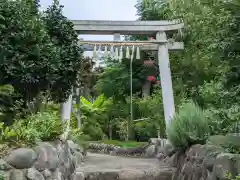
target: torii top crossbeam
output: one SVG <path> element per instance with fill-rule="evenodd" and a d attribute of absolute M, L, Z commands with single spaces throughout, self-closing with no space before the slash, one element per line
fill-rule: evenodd
<path fill-rule="evenodd" d="M 166 31 L 177 30 L 183 28 L 184 24 L 176 20 L 172 21 L 106 21 L 98 20 L 94 21 L 90 20 L 72 20 L 72 21 L 74 25 L 74 29 L 80 34 L 92 34 L 107 35 L 111 35 L 115 33 L 119 33 L 122 35 L 142 35 L 140 34 L 149 35 L 155 35 L 156 33 L 157 32 L 162 31 Z"/>

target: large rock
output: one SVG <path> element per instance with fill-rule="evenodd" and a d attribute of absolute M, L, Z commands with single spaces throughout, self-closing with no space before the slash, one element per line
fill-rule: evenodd
<path fill-rule="evenodd" d="M 171 168 L 161 168 L 159 169 L 154 172 L 151 173 L 153 174 L 149 177 L 152 177 L 151 180 L 171 180 L 172 178 L 173 173 L 173 169 Z"/>
<path fill-rule="evenodd" d="M 155 145 L 151 145 L 145 149 L 145 157 L 155 157 L 156 156 Z"/>
<path fill-rule="evenodd" d="M 203 164 L 206 169 L 210 171 L 212 171 L 214 165 L 216 160 L 217 155 L 224 152 L 225 150 L 223 148 L 211 145 L 204 145 L 204 147 L 206 151 L 206 153 L 204 155 Z"/>
<path fill-rule="evenodd" d="M 73 175 L 72 179 L 75 180 L 85 180 L 85 176 L 83 172 L 77 172 L 74 174 Z"/>
<path fill-rule="evenodd" d="M 171 144 L 167 144 L 163 147 L 159 146 L 157 148 L 157 153 L 161 153 L 165 155 L 164 156 L 168 157 L 166 156 L 171 156 L 175 153 L 175 149 Z"/>
<path fill-rule="evenodd" d="M 150 138 L 148 141 L 149 144 L 157 144 L 159 140 L 158 138 Z"/>
<path fill-rule="evenodd" d="M 13 169 L 9 171 L 10 172 L 5 173 L 5 177 L 4 180 L 27 180 L 25 176 L 25 170 Z"/>
<path fill-rule="evenodd" d="M 67 142 L 71 152 L 73 154 L 77 151 L 79 151 L 79 146 L 72 141 L 73 140 L 68 140 Z"/>
<path fill-rule="evenodd" d="M 56 169 L 57 168 L 59 164 L 59 160 L 57 150 L 54 146 L 49 143 L 45 142 L 44 142 L 42 143 L 41 143 L 37 146 L 34 148 L 38 155 L 38 157 L 34 165 L 34 166 L 37 170 L 42 171 L 46 169 L 48 169 L 52 171 Z"/>
<path fill-rule="evenodd" d="M 59 154 L 59 167 L 58 167 L 60 171 L 61 172 L 63 177 L 66 179 L 70 178 L 71 174 L 74 172 L 75 168 L 74 163 L 72 157 L 71 151 L 67 142 L 63 142 L 58 144 L 57 145 L 56 147 Z"/>
<path fill-rule="evenodd" d="M 146 180 L 147 178 L 145 172 L 141 172 L 132 170 L 124 170 L 126 171 L 121 171 L 118 176 L 119 180 L 136 180 L 134 179 L 141 180 Z"/>
<path fill-rule="evenodd" d="M 7 163 L 7 162 L 2 159 L 0 159 L 0 170 L 7 171 L 11 169 L 13 168 Z"/>
<path fill-rule="evenodd" d="M 67 141 L 56 140 L 52 142 L 38 142 L 37 146 L 32 149 L 25 148 L 21 148 L 11 151 L 8 156 L 3 159 L 0 159 L 0 175 L 4 173 L 4 180 L 73 180 L 74 177 L 73 174 L 75 171 L 75 167 L 81 163 L 83 156 L 78 146 L 74 146 L 74 142 L 71 147 L 69 146 Z M 72 157 L 76 157 L 75 166 L 74 165 Z M 73 150 L 73 153 L 70 151 Z"/>
<path fill-rule="evenodd" d="M 28 180 L 45 180 L 45 179 L 41 173 L 34 168 L 29 168 L 27 171 L 27 172 L 26 176 Z"/>
<path fill-rule="evenodd" d="M 103 172 L 98 171 L 100 172 L 95 172 L 85 173 L 84 176 L 86 180 L 120 180 L 119 177 L 119 176 L 118 172 L 113 172 L 115 171 L 111 172 L 112 171 L 108 172 L 105 171 Z M 122 178 L 121 180 L 123 180 Z"/>
<path fill-rule="evenodd" d="M 240 148 L 240 136 L 237 134 L 227 134 L 226 136 L 220 135 L 216 135 L 209 137 L 208 142 L 207 140 L 208 144 L 211 144 L 217 146 L 225 147 L 229 146 L 236 147 Z"/>
<path fill-rule="evenodd" d="M 10 152 L 9 156 L 6 157 L 6 162 L 10 165 L 16 168 L 17 169 L 25 169 L 30 168 L 36 159 L 37 158 L 37 154 L 31 149 L 25 148 L 21 148 L 14 150 Z"/>
<path fill-rule="evenodd" d="M 67 142 L 72 154 L 74 155 L 75 152 L 82 152 L 80 153 L 84 154 L 84 150 L 80 145 L 76 144 L 71 140 L 68 140 Z"/>
<path fill-rule="evenodd" d="M 240 173 L 240 155 L 237 154 L 225 153 L 225 149 L 215 144 L 222 145 L 222 142 L 218 139 L 225 139 L 220 136 L 214 136 L 216 137 L 210 138 L 213 143 L 204 145 L 194 145 L 184 152 L 179 152 L 170 157 L 169 161 L 172 166 L 175 167 L 174 175 L 172 180 L 188 180 L 192 179 L 197 180 L 226 180 L 226 174 L 229 173 L 234 177 Z"/>
<path fill-rule="evenodd" d="M 238 174 L 236 167 L 236 164 L 235 164 L 238 160 L 240 156 L 240 155 L 238 155 L 227 153 L 221 153 L 216 157 L 216 161 L 214 165 L 213 172 L 216 177 L 221 180 L 227 179 L 225 177 L 227 173 L 231 173 L 232 177 L 233 176 L 239 175 Z"/>
<path fill-rule="evenodd" d="M 52 172 L 47 169 L 46 169 L 42 172 L 42 176 L 43 175 L 45 179 L 49 180 L 52 179 Z"/>
<path fill-rule="evenodd" d="M 76 153 L 72 156 L 72 160 L 73 162 L 75 167 L 79 166 L 83 161 L 83 157 L 82 153 L 78 152 L 74 152 Z"/>
<path fill-rule="evenodd" d="M 53 174 L 52 178 L 53 176 L 53 180 L 65 180 L 63 173 L 59 170 L 61 169 L 56 169 L 55 173 L 54 171 Z M 66 179 L 68 179 L 67 177 Z"/>

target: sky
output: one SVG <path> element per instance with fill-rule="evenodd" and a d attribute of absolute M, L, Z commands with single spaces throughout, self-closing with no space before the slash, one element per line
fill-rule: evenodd
<path fill-rule="evenodd" d="M 60 0 L 60 4 L 64 5 L 64 15 L 68 18 L 72 20 L 135 20 L 137 19 L 135 5 L 137 1 L 138 0 Z M 81 35 L 79 36 L 85 40 L 113 40 L 113 36 L 94 35 Z M 43 9 L 47 8 L 50 3 L 51 5 L 52 0 L 40 0 Z"/>

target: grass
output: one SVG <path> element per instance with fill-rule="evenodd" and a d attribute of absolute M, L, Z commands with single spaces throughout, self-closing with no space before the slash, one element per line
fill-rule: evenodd
<path fill-rule="evenodd" d="M 99 143 L 110 144 L 117 146 L 119 146 L 125 148 L 132 148 L 142 146 L 148 144 L 145 142 L 141 142 L 131 141 L 127 141 L 111 140 L 101 140 L 103 141 L 99 141 Z"/>

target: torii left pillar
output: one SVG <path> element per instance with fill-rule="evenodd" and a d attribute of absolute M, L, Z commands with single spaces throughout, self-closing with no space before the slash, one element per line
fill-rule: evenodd
<path fill-rule="evenodd" d="M 70 94 L 68 98 L 65 102 L 61 104 L 61 120 L 63 121 L 70 120 L 71 115 L 72 101 L 72 94 Z"/>
<path fill-rule="evenodd" d="M 164 111 L 164 114 L 166 127 L 168 127 L 169 124 L 175 113 L 174 97 L 173 92 L 172 82 L 170 65 L 169 60 L 168 46 L 167 41 L 167 37 L 165 32 L 163 31 L 157 33 L 156 38 L 159 41 L 164 41 L 167 43 L 160 44 L 158 48 L 158 61 L 160 72 L 161 81 L 162 95 Z"/>
<path fill-rule="evenodd" d="M 68 136 L 70 129 L 70 119 L 71 115 L 72 101 L 72 93 L 71 93 L 68 98 L 65 102 L 61 104 L 61 110 L 60 108 L 61 113 L 59 114 L 61 114 L 61 118 L 62 122 L 66 122 L 67 126 L 65 130 L 64 128 L 64 132 L 61 136 L 62 139 L 66 140 L 68 137 Z"/>

